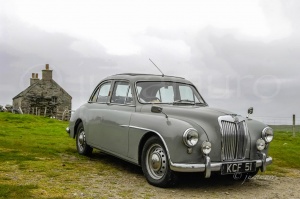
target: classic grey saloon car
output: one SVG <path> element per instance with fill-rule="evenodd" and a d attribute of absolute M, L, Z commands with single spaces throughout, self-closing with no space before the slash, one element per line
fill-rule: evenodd
<path fill-rule="evenodd" d="M 121 74 L 108 77 L 100 82 L 91 95 L 89 101 L 73 113 L 67 131 L 72 138 L 76 138 L 77 153 L 84 155 L 90 154 L 94 147 L 104 152 L 113 155 L 142 167 L 143 173 L 150 184 L 161 187 L 171 186 L 176 182 L 178 172 L 202 172 L 205 178 L 209 178 L 213 172 L 222 175 L 255 175 L 259 169 L 263 172 L 272 161 L 268 154 L 269 145 L 273 138 L 273 130 L 265 124 L 246 117 L 241 116 L 228 111 L 209 107 L 193 84 L 184 78 L 160 75 L 138 74 Z M 252 109 L 248 109 L 250 114 Z"/>

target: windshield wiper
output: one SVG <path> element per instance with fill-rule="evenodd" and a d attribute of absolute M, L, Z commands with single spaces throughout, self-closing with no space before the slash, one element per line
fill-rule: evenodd
<path fill-rule="evenodd" d="M 182 100 L 177 100 L 173 102 L 173 106 L 175 104 L 188 104 L 195 105 L 195 102 L 191 100 L 185 99 L 180 99 Z"/>

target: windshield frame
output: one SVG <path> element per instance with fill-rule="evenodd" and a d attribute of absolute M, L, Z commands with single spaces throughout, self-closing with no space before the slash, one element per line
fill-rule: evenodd
<path fill-rule="evenodd" d="M 199 92 L 197 88 L 192 84 L 187 83 L 178 81 L 168 81 L 148 80 L 139 80 L 134 83 L 134 88 L 137 101 L 138 102 L 141 104 L 160 104 L 179 105 L 183 105 L 188 106 L 186 105 L 195 106 L 208 106 L 208 105 L 202 96 Z M 181 85 L 186 85 L 192 88 L 193 94 L 197 97 L 199 98 L 199 102 L 191 103 L 186 103 L 185 104 L 184 99 L 180 99 L 184 101 L 182 103 L 178 102 L 177 103 L 175 99 L 173 102 L 144 102 L 140 100 L 138 88 L 138 83 L 142 83 L 140 82 L 164 82 L 177 85 L 178 88 L 180 84 Z"/>

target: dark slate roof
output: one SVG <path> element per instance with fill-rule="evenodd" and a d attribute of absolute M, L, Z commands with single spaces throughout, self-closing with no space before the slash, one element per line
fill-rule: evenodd
<path fill-rule="evenodd" d="M 34 89 L 34 87 L 35 87 L 42 82 L 46 80 L 41 79 L 40 80 L 31 85 L 14 97 L 13 96 L 13 100 L 18 98 L 21 97 L 25 96 L 30 90 Z M 50 81 L 56 85 L 58 87 L 71 98 L 72 98 L 70 94 L 67 93 L 69 92 L 67 92 L 56 82 L 52 79 L 53 80 L 47 80 L 45 81 Z"/>
<path fill-rule="evenodd" d="M 25 89 L 25 90 L 21 92 L 17 95 L 14 97 L 13 96 L 13 101 L 15 99 L 23 96 L 27 93 L 39 83 L 38 82 L 34 83 L 33 85 L 31 85 Z"/>

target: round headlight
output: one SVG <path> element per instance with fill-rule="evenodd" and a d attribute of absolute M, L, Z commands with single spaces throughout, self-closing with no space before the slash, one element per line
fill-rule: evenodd
<path fill-rule="evenodd" d="M 211 143 L 208 141 L 204 141 L 202 144 L 202 152 L 207 155 L 208 154 L 211 152 Z"/>
<path fill-rule="evenodd" d="M 268 143 L 272 141 L 273 139 L 273 129 L 269 127 L 267 127 L 263 129 L 262 133 L 262 137 L 265 141 L 266 142 Z"/>
<path fill-rule="evenodd" d="M 186 146 L 191 147 L 195 146 L 197 144 L 198 140 L 198 133 L 195 129 L 191 128 L 190 128 L 186 130 L 183 135 L 183 140 Z"/>
<path fill-rule="evenodd" d="M 266 145 L 264 140 L 260 138 L 260 139 L 257 140 L 256 145 L 258 150 L 261 151 L 265 148 L 265 144 Z"/>

